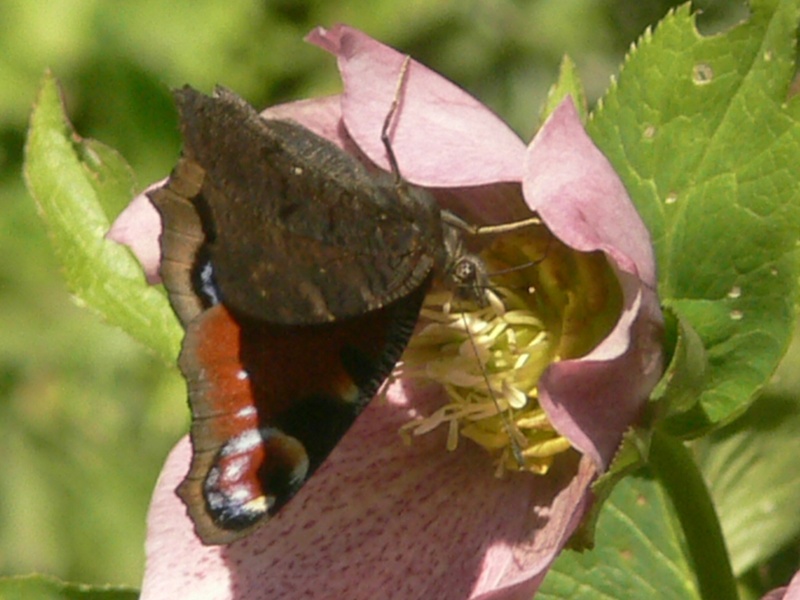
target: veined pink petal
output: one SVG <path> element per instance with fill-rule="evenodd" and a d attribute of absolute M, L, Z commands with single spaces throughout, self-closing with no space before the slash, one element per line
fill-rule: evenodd
<path fill-rule="evenodd" d="M 567 456 L 546 480 L 533 477 L 495 479 L 486 454 L 468 444 L 451 453 L 442 453 L 443 439 L 435 435 L 415 441 L 411 447 L 405 446 L 396 431 L 409 418 L 409 408 L 400 384 L 390 390 L 388 403 L 372 402 L 326 462 L 295 498 L 271 521 L 250 536 L 225 547 L 206 548 L 192 535 L 192 525 L 173 490 L 189 465 L 188 445 L 184 439 L 170 456 L 155 493 L 149 519 L 146 574 L 142 598 L 148 600 L 173 597 L 266 599 L 287 597 L 369 599 L 384 597 L 390 588 L 393 597 L 452 599 L 521 597 L 513 590 L 532 592 L 538 582 L 531 577 L 545 568 L 566 542 L 583 513 L 588 486 L 595 475 L 594 467 L 586 460 L 575 477 L 576 459 Z M 416 409 L 425 410 L 442 402 L 435 389 L 407 389 Z"/>
<path fill-rule="evenodd" d="M 584 131 L 574 104 L 569 97 L 551 115 L 529 147 L 526 160 L 523 192 L 530 207 L 538 212 L 552 233 L 568 246 L 584 252 L 599 250 L 605 252 L 618 274 L 623 293 L 623 312 L 613 331 L 591 352 L 583 358 L 558 362 L 550 366 L 540 380 L 540 401 L 556 428 L 582 452 L 593 457 L 600 469 L 607 466 L 617 448 L 624 430 L 637 419 L 647 396 L 662 374 L 661 314 L 654 288 L 656 282 L 655 263 L 650 237 L 616 172 Z"/>
<path fill-rule="evenodd" d="M 520 181 L 525 147 L 519 137 L 498 117 L 484 105 L 453 83 L 412 59 L 404 80 L 400 105 L 392 123 L 391 132 L 392 148 L 397 158 L 402 177 L 414 184 L 429 187 L 473 186 L 504 181 Z M 348 132 L 365 154 L 383 169 L 390 170 L 380 132 L 396 94 L 404 55 L 357 30 L 343 25 L 338 25 L 330 29 L 317 28 L 308 35 L 307 40 L 336 55 L 345 87 L 342 112 Z"/>
<path fill-rule="evenodd" d="M 187 435 L 178 444 L 169 455 L 156 484 L 148 515 L 148 533 L 145 546 L 146 556 L 146 570 L 139 600 L 160 600 L 185 597 L 200 600 L 230 597 L 230 573 L 222 556 L 222 547 L 202 546 L 194 532 L 193 524 L 187 517 L 185 508 L 175 493 L 175 489 L 187 473 L 192 449 Z"/>

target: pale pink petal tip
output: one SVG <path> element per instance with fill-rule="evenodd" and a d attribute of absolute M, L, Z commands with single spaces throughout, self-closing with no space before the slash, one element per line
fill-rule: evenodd
<path fill-rule="evenodd" d="M 497 115 L 461 88 L 425 66 L 412 60 L 403 80 L 399 106 L 390 130 L 391 143 L 402 176 L 414 184 L 431 187 L 462 187 L 520 180 L 525 148 L 524 143 Z M 381 130 L 398 91 L 405 56 L 393 49 L 350 27 L 339 25 L 330 29 L 316 28 L 307 37 L 308 41 L 336 55 L 345 87 L 342 110 L 348 132 L 365 154 L 383 169 L 391 170 L 381 138 Z"/>
<path fill-rule="evenodd" d="M 300 100 L 269 107 L 261 112 L 261 116 L 268 119 L 285 119 L 295 121 L 316 134 L 334 143 L 345 150 L 349 149 L 349 139 L 343 128 L 341 117 L 341 96 L 336 95 L 324 97 Z"/>
<path fill-rule="evenodd" d="M 148 283 L 155 284 L 160 282 L 158 271 L 161 255 L 159 241 L 161 222 L 160 216 L 145 194 L 163 185 L 166 179 L 152 185 L 135 198 L 131 202 L 118 216 L 107 233 L 106 238 L 120 244 L 128 246 L 134 254 L 144 270 Z"/>
<path fill-rule="evenodd" d="M 600 250 L 606 252 L 619 268 L 636 276 L 652 288 L 656 285 L 655 262 L 651 239 L 622 182 L 611 164 L 595 145 L 584 129 L 572 99 L 568 96 L 550 116 L 529 146 L 525 162 L 523 193 L 531 209 L 537 211 L 555 236 L 574 249 L 585 252 Z"/>

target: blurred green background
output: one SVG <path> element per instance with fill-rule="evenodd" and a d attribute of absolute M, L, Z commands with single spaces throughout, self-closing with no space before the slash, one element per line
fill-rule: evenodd
<path fill-rule="evenodd" d="M 574 58 L 592 101 L 602 94 L 631 43 L 676 3 L 663 0 L 407 0 L 402 3 L 379 0 L 302 1 L 296 0 L 197 0 L 193 2 L 73 0 L 1 0 L 0 11 L 0 451 L 0 575 L 43 571 L 73 581 L 138 585 L 142 574 L 145 518 L 150 493 L 166 453 L 189 426 L 183 384 L 173 367 L 159 362 L 123 334 L 108 327 L 73 303 L 63 284 L 43 226 L 20 176 L 26 122 L 44 69 L 50 67 L 63 86 L 68 112 L 78 132 L 116 147 L 132 165 L 140 188 L 168 173 L 178 154 L 179 142 L 169 89 L 187 82 L 207 92 L 216 82 L 229 86 L 257 106 L 339 90 L 333 59 L 301 40 L 313 26 L 346 22 L 412 55 L 464 86 L 502 115 L 527 140 L 536 129 L 539 110 L 564 52 Z M 708 0 L 694 5 L 703 9 L 701 27 L 711 32 L 746 16 L 742 2 Z"/>

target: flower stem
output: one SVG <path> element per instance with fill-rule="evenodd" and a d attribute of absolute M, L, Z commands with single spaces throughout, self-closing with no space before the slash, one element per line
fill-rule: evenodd
<path fill-rule="evenodd" d="M 650 456 L 650 465 L 667 492 L 676 511 L 687 541 L 688 549 L 695 571 L 702 599 L 712 600 L 738 600 L 738 594 L 727 549 L 718 518 L 707 487 L 696 462 L 682 441 L 656 430 L 653 435 Z"/>

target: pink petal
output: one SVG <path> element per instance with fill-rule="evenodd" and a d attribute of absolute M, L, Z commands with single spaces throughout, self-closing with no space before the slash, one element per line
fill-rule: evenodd
<path fill-rule="evenodd" d="M 191 535 L 191 524 L 173 490 L 189 463 L 185 440 L 171 455 L 155 493 L 149 519 L 148 550 L 143 598 L 348 598 L 354 600 L 382 597 L 391 589 L 393 597 L 450 599 L 523 597 L 520 592 L 532 593 L 542 574 L 574 529 L 585 508 L 587 489 L 596 472 L 587 460 L 575 478 L 576 460 L 565 457 L 565 463 L 546 478 L 527 476 L 496 480 L 484 452 L 467 444 L 452 453 L 443 452 L 444 438 L 433 435 L 418 439 L 409 448 L 402 443 L 396 430 L 410 415 L 399 385 L 390 390 L 390 402 L 373 401 L 329 459 L 276 518 L 249 537 L 222 548 L 205 548 Z M 442 401 L 432 388 L 413 390 L 414 406 L 424 411 Z"/>
<path fill-rule="evenodd" d="M 553 113 L 529 147 L 526 160 L 523 192 L 530 207 L 538 212 L 553 234 L 566 244 L 580 251 L 603 250 L 617 270 L 623 292 L 623 313 L 611 334 L 584 358 L 556 363 L 550 366 L 539 382 L 540 400 L 556 428 L 582 452 L 592 457 L 600 468 L 605 468 L 615 452 L 624 430 L 637 419 L 649 393 L 662 374 L 661 314 L 654 288 L 656 282 L 655 263 L 650 237 L 613 168 L 584 131 L 572 101 L 568 98 Z"/>
<path fill-rule="evenodd" d="M 222 547 L 203 547 L 194 533 L 193 525 L 188 519 L 183 505 L 175 494 L 175 489 L 187 472 L 191 454 L 191 446 L 187 435 L 178 444 L 169 455 L 156 485 L 148 516 L 148 534 L 145 547 L 146 555 L 146 571 L 139 600 L 161 600 L 169 598 L 193 598 L 198 600 L 229 597 L 230 575 L 222 555 Z"/>
<path fill-rule="evenodd" d="M 595 350 L 581 359 L 567 360 L 552 364 L 545 372 L 539 382 L 540 402 L 557 431 L 569 439 L 573 446 L 593 459 L 600 470 L 605 470 L 616 452 L 624 431 L 639 418 L 646 399 L 662 374 L 661 329 L 662 321 L 656 295 L 645 289 L 625 306 L 623 314 L 614 330 Z M 629 346 L 626 352 L 613 358 L 603 356 L 607 350 L 613 350 L 625 344 Z"/>
<path fill-rule="evenodd" d="M 761 600 L 800 600 L 800 571 L 798 571 L 792 579 L 789 585 L 771 591 L 762 597 Z"/>
<path fill-rule="evenodd" d="M 638 276 L 643 282 L 652 287 L 656 286 L 655 263 L 650 236 L 621 181 L 611 165 L 585 132 L 571 98 L 566 98 L 554 111 L 529 146 L 525 160 L 523 191 L 531 210 L 537 211 L 555 236 L 571 247 L 584 252 L 603 250 L 623 270 Z"/>
<path fill-rule="evenodd" d="M 535 533 L 531 532 L 528 537 L 511 540 L 511 545 L 494 545 L 484 563 L 481 579 L 473 592 L 476 598 L 506 600 L 519 598 L 527 600 L 532 597 L 544 578 L 551 563 L 560 552 L 581 521 L 591 504 L 592 499 L 589 488 L 597 473 L 593 464 L 586 456 L 577 464 L 568 469 L 550 471 L 546 477 L 535 477 L 538 494 L 551 499 L 548 505 L 540 504 L 530 511 L 532 520 L 528 527 L 540 529 Z M 571 481 L 566 478 L 567 472 L 572 474 Z"/>
<path fill-rule="evenodd" d="M 525 148 L 518 136 L 496 115 L 476 99 L 454 84 L 428 68 L 412 60 L 405 78 L 401 103 L 392 125 L 392 147 L 397 158 L 402 176 L 407 180 L 418 185 L 430 187 L 474 186 L 503 181 L 520 181 Z M 365 154 L 384 170 L 391 170 L 380 135 L 382 127 L 395 96 L 404 55 L 378 42 L 358 30 L 338 24 L 331 29 L 317 28 L 308 35 L 307 40 L 336 55 L 345 87 L 342 109 L 348 132 Z"/>
<path fill-rule="evenodd" d="M 159 238 L 161 227 L 160 216 L 145 194 L 163 185 L 166 179 L 153 184 L 133 199 L 129 205 L 118 216 L 107 233 L 106 238 L 129 247 L 140 263 L 150 284 L 156 284 L 160 282 L 160 277 L 158 271 L 160 260 L 160 253 Z"/>
<path fill-rule="evenodd" d="M 262 117 L 269 119 L 293 120 L 320 136 L 329 140 L 343 149 L 348 150 L 352 147 L 352 143 L 343 125 L 341 117 L 341 95 L 309 99 L 286 103 L 269 107 L 260 113 Z"/>

